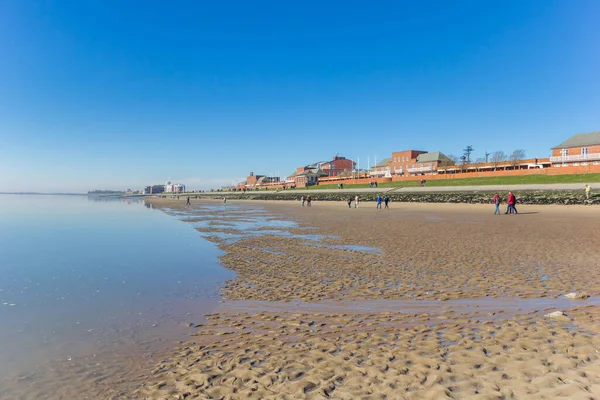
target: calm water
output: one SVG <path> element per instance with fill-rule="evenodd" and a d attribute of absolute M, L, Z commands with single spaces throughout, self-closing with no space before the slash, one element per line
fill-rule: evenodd
<path fill-rule="evenodd" d="M 185 321 L 200 322 L 203 314 L 212 311 L 219 301 L 218 286 L 234 275 L 218 265 L 219 251 L 216 246 L 202 239 L 194 227 L 162 212 L 145 207 L 141 202 L 116 201 L 98 201 L 82 196 L 36 196 L 0 195 L 0 371 L 1 375 L 18 374 L 51 361 L 66 360 L 92 352 L 120 351 L 119 346 L 134 347 L 138 343 L 159 339 L 171 342 L 176 335 L 184 336 L 190 329 L 185 327 Z"/>

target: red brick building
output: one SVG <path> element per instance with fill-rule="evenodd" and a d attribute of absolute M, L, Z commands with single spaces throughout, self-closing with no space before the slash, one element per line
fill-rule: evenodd
<path fill-rule="evenodd" d="M 428 152 L 416 150 L 406 150 L 404 151 L 396 152 L 392 153 L 392 158 L 388 163 L 391 174 L 397 176 L 430 174 L 437 173 L 438 167 L 454 163 L 441 152 Z"/>
<path fill-rule="evenodd" d="M 356 164 L 354 161 L 335 155 L 333 159 L 328 161 L 322 161 L 297 168 L 295 172 L 286 178 L 286 183 L 293 184 L 297 187 L 303 187 L 313 185 L 318 183 L 318 179 L 322 177 L 327 177 L 342 176 L 346 173 L 353 170 Z"/>
<path fill-rule="evenodd" d="M 319 169 L 323 171 L 326 176 L 341 176 L 345 172 L 353 170 L 356 164 L 354 161 L 335 155 L 333 159 L 329 161 L 322 161 L 311 164 L 304 167 L 303 166 L 303 170 L 312 170 Z"/>
<path fill-rule="evenodd" d="M 594 165 L 600 165 L 600 132 L 591 132 L 593 133 L 575 134 L 564 142 L 552 148 L 552 155 L 550 159 L 554 167 L 567 166 L 585 166 L 589 164 Z"/>
<path fill-rule="evenodd" d="M 370 175 L 374 177 L 390 177 L 392 176 L 390 164 L 392 158 L 387 158 L 382 160 L 375 165 L 371 168 Z"/>
<path fill-rule="evenodd" d="M 270 184 L 276 184 L 280 182 L 280 177 L 270 177 L 263 175 L 256 175 L 251 171 L 250 174 L 246 179 L 246 181 L 238 185 L 238 187 L 251 187 L 262 186 Z"/>

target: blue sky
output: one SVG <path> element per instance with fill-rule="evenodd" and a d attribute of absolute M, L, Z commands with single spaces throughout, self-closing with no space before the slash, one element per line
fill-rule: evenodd
<path fill-rule="evenodd" d="M 2 191 L 85 191 L 97 188 L 119 189 L 139 187 L 168 180 L 181 181 L 193 189 L 214 187 L 244 178 L 249 172 L 287 175 L 299 166 L 338 154 L 366 163 L 405 149 L 420 149 L 458 155 L 470 143 L 478 158 L 486 151 L 524 149 L 530 157 L 548 157 L 549 149 L 575 133 L 600 130 L 600 40 L 600 1 L 425 1 L 421 2 L 287 1 L 181 1 L 73 0 L 49 1 L 5 0 L 0 3 L 0 184 Z"/>

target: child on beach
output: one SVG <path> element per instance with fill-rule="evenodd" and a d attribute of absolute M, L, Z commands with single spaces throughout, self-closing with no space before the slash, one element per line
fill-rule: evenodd
<path fill-rule="evenodd" d="M 190 198 L 189 196 L 187 197 L 186 206 L 190 206 L 191 205 Z"/>
<path fill-rule="evenodd" d="M 306 199 L 307 205 L 307 207 L 311 207 L 311 203 L 312 199 L 310 195 L 308 195 Z"/>
<path fill-rule="evenodd" d="M 388 205 L 390 200 L 388 196 L 387 195 L 384 197 L 385 209 L 389 209 L 389 205 Z"/>
<path fill-rule="evenodd" d="M 377 201 L 377 205 L 376 207 L 377 209 L 381 209 L 382 207 L 382 197 L 379 195 L 378 194 L 376 201 Z"/>
<path fill-rule="evenodd" d="M 359 202 L 359 197 L 357 194 L 355 197 L 355 208 L 358 208 Z"/>
<path fill-rule="evenodd" d="M 351 208 L 352 200 L 352 198 L 350 197 L 347 202 L 349 208 Z"/>
<path fill-rule="evenodd" d="M 301 204 L 303 208 L 305 204 L 305 196 L 303 196 L 305 195 L 301 196 Z"/>

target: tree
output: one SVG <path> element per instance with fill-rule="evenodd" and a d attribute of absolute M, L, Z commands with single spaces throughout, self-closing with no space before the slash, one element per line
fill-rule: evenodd
<path fill-rule="evenodd" d="M 494 167 L 494 169 L 495 171 L 498 165 L 498 164 L 506 160 L 507 158 L 506 154 L 502 151 L 496 151 L 492 154 L 491 161 Z"/>
<path fill-rule="evenodd" d="M 466 166 L 468 162 L 468 158 L 466 154 L 464 154 L 464 155 L 460 157 L 461 165 L 463 171 L 464 171 Z"/>
<path fill-rule="evenodd" d="M 525 150 L 521 149 L 517 149 L 512 152 L 510 156 L 510 160 L 513 167 L 516 167 L 519 162 L 525 158 Z"/>
<path fill-rule="evenodd" d="M 482 164 L 486 163 L 486 159 L 484 157 L 480 157 L 475 160 L 475 164 Z"/>
<path fill-rule="evenodd" d="M 454 155 L 451 154 L 447 156 L 446 155 L 447 159 L 442 159 L 440 165 L 443 166 L 452 166 L 457 164 L 458 162 L 458 157 Z"/>

